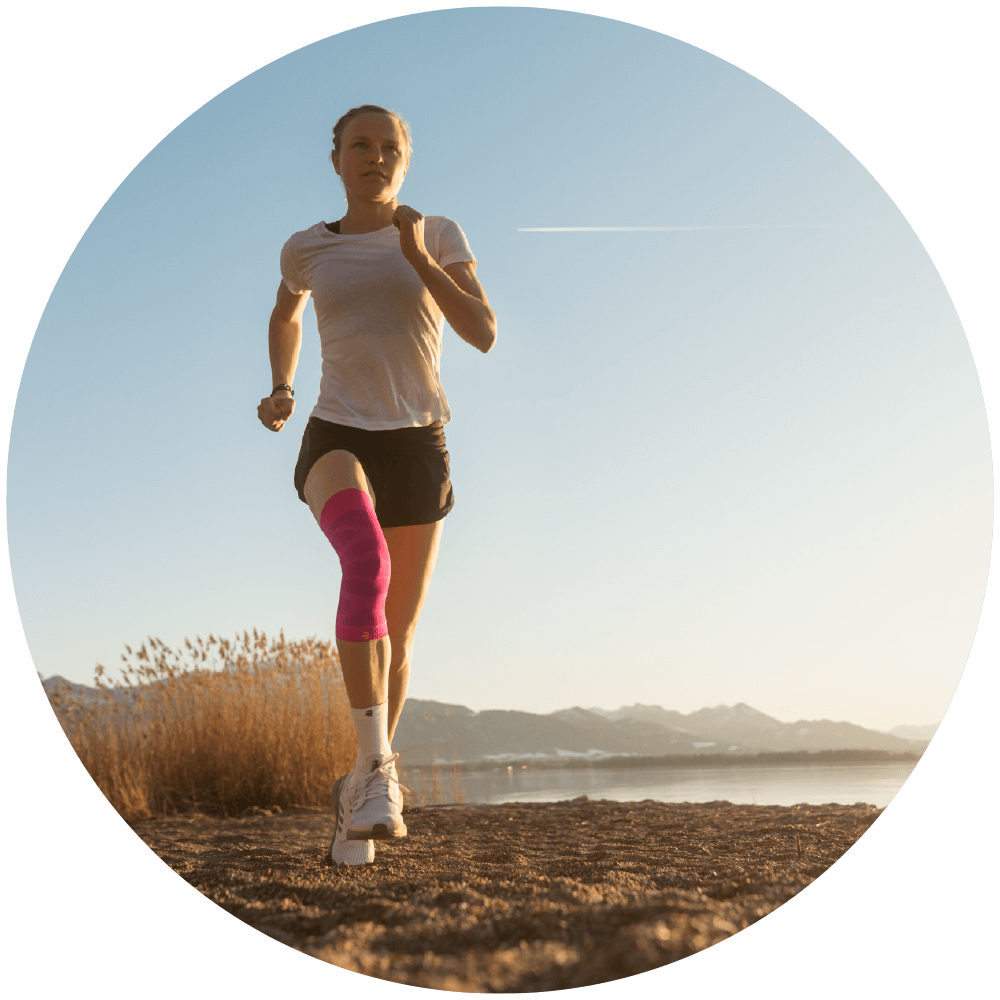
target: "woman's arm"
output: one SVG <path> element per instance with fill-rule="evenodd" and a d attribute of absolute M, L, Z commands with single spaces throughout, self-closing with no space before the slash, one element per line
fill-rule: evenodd
<path fill-rule="evenodd" d="M 298 294 L 292 293 L 282 280 L 279 284 L 275 305 L 270 317 L 268 335 L 269 353 L 272 375 L 272 385 L 287 384 L 291 385 L 297 365 L 302 336 L 302 316 L 309 298 L 309 292 Z"/>
<path fill-rule="evenodd" d="M 452 329 L 464 340 L 484 353 L 488 353 L 496 342 L 496 320 L 485 293 L 475 274 L 475 263 L 466 261 L 447 265 L 443 268 L 428 255 L 413 266 L 437 303 Z"/>
<path fill-rule="evenodd" d="M 279 285 L 275 306 L 270 317 L 268 335 L 269 354 L 273 385 L 286 384 L 291 385 L 297 365 L 302 335 L 302 316 L 309 297 L 309 293 L 296 294 L 291 292 L 282 281 Z M 280 431 L 294 410 L 294 401 L 289 391 L 283 389 L 262 399 L 258 408 L 258 416 L 264 426 L 273 431 Z"/>
<path fill-rule="evenodd" d="M 461 338 L 486 354 L 494 345 L 496 340 L 496 321 L 485 292 L 475 274 L 475 263 L 466 261 L 447 265 L 443 268 L 432 258 L 426 249 L 423 238 L 424 220 L 422 215 L 411 208 L 400 205 L 392 220 L 400 230 L 402 252 L 428 289 L 449 324 Z"/>

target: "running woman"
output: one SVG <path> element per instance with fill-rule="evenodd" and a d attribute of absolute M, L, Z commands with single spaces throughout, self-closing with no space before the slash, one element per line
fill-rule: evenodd
<path fill-rule="evenodd" d="M 296 490 L 341 560 L 342 580 L 336 619 L 336 640 L 359 746 L 355 769 L 335 782 L 333 794 L 338 819 L 329 852 L 335 864 L 360 865 L 374 860 L 374 840 L 407 835 L 391 740 L 405 700 L 416 627 L 436 561 L 444 519 L 454 504 L 443 426 L 451 416 L 439 377 L 443 320 L 466 342 L 487 354 L 496 341 L 495 316 L 475 273 L 476 260 L 460 227 L 448 217 L 424 215 L 397 200 L 413 151 L 408 125 L 392 110 L 365 104 L 347 111 L 334 126 L 331 160 L 345 190 L 347 211 L 336 223 L 321 222 L 292 236 L 280 252 L 281 281 L 268 329 L 273 391 L 258 405 L 258 417 L 267 428 L 278 433 L 295 411 L 292 384 L 301 344 L 302 314 L 312 294 L 323 356 L 320 395 L 305 428 L 294 476 Z"/>

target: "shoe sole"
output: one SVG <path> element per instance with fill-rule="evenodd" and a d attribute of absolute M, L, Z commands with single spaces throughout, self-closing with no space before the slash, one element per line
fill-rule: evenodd
<path fill-rule="evenodd" d="M 373 824 L 370 830 L 346 830 L 345 839 L 349 841 L 397 839 L 407 837 L 408 831 L 404 823 L 400 822 L 397 826 L 391 828 L 385 824 Z"/>

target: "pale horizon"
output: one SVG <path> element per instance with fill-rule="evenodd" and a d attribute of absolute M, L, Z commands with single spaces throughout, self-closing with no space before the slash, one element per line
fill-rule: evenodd
<path fill-rule="evenodd" d="M 707 709 L 732 708 L 743 705 L 786 724 L 807 721 L 826 721 L 856 725 L 862 725 L 855 720 L 830 716 L 820 716 L 809 718 L 802 717 L 795 719 L 788 718 L 782 719 L 745 702 L 735 701 L 703 705 L 698 708 L 679 709 L 667 704 L 644 702 L 623 703 L 619 705 L 566 704 L 550 710 L 533 710 L 525 708 L 514 710 L 541 715 L 547 715 L 578 708 L 588 711 L 616 711 L 621 709 L 637 707 L 650 708 L 661 708 L 667 711 L 674 711 L 685 716 Z M 469 705 L 428 694 L 414 695 L 410 694 L 406 700 L 430 701 L 450 705 L 461 705 L 477 714 L 486 711 L 508 711 L 512 709 Z M 936 727 L 940 725 L 941 719 L 934 721 L 913 722 L 909 721 L 900 722 L 886 728 L 862 727 L 876 732 L 889 733 L 892 729 L 905 727 L 916 728 Z M 57 673 L 39 679 L 44 682 L 55 679 L 70 680 Z M 73 680 L 72 683 L 82 684 L 94 690 L 94 684 Z"/>

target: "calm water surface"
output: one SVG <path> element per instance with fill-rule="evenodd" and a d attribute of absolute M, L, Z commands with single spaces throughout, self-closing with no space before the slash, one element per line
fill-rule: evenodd
<path fill-rule="evenodd" d="M 465 774 L 458 780 L 466 802 L 555 802 L 585 794 L 594 799 L 633 801 L 648 799 L 670 802 L 703 802 L 723 800 L 738 804 L 781 805 L 838 803 L 842 804 L 867 803 L 881 808 L 888 804 L 913 769 L 914 764 L 877 764 L 869 765 L 792 765 L 763 767 L 639 769 L 518 769 Z M 456 801 L 456 779 L 450 770 L 443 770 L 440 776 L 440 801 Z M 418 792 L 428 775 L 410 774 L 404 780 Z"/>

